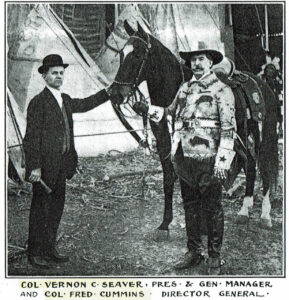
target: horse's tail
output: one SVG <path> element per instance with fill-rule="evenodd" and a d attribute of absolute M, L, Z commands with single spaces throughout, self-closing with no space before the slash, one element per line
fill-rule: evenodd
<path fill-rule="evenodd" d="M 258 81 L 262 91 L 265 103 L 266 111 L 265 118 L 263 123 L 262 136 L 262 141 L 260 146 L 259 159 L 259 168 L 262 175 L 266 176 L 269 181 L 269 188 L 277 187 L 278 171 L 279 162 L 278 147 L 278 139 L 277 128 L 278 112 L 275 94 L 273 92 L 268 85 L 263 82 Z"/>
<path fill-rule="evenodd" d="M 266 138 L 267 133 L 265 132 L 266 128 L 264 125 L 264 129 L 263 140 L 260 147 L 259 160 L 259 167 L 261 174 L 263 174 L 268 177 L 270 186 L 271 188 L 275 187 L 275 191 L 277 186 L 278 173 L 279 169 L 278 148 L 278 138 L 277 134 L 272 135 L 268 135 Z"/>

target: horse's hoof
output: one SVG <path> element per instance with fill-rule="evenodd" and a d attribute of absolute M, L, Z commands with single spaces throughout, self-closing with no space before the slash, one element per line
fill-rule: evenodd
<path fill-rule="evenodd" d="M 270 229 L 272 228 L 272 224 L 271 219 L 269 219 L 261 218 L 260 221 L 260 227 L 264 229 Z"/>
<path fill-rule="evenodd" d="M 148 238 L 156 242 L 167 241 L 169 238 L 169 230 L 165 230 L 155 229 L 155 230 L 146 236 Z"/>
<path fill-rule="evenodd" d="M 249 221 L 249 217 L 245 215 L 237 215 L 236 222 L 238 224 L 247 224 Z"/>

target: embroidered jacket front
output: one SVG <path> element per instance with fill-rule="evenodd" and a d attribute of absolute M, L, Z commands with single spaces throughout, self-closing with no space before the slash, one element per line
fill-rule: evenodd
<path fill-rule="evenodd" d="M 174 129 L 172 137 L 172 155 L 174 155 L 180 143 L 185 156 L 195 158 L 214 157 L 218 150 L 223 157 L 226 150 L 233 150 L 236 129 L 235 110 L 235 101 L 233 93 L 230 87 L 226 85 L 217 78 L 215 73 L 211 72 L 198 81 L 192 79 L 181 86 L 172 104 L 168 108 L 163 108 L 152 106 L 149 109 L 150 118 L 154 121 L 158 122 L 165 116 L 170 116 L 174 121 Z"/>

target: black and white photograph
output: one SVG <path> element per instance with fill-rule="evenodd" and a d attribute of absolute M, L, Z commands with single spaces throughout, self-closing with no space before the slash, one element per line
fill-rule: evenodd
<path fill-rule="evenodd" d="M 6 1 L 5 6 L 5 131 L 5 202 L 5 278 L 91 277 L 182 278 L 284 278 L 285 274 L 285 134 L 285 2 L 156 2 L 63 2 L 18 2 Z"/>

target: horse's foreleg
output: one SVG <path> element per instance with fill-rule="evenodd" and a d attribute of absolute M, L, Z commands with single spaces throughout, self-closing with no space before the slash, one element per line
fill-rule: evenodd
<path fill-rule="evenodd" d="M 160 226 L 152 232 L 150 238 L 155 241 L 163 241 L 168 239 L 169 237 L 169 226 L 172 221 L 173 217 L 173 205 L 172 207 L 173 199 L 173 194 L 174 184 L 176 177 L 171 160 L 169 155 L 167 159 L 161 161 L 162 166 L 163 170 L 163 185 L 165 200 L 164 207 L 163 220 Z"/>
<path fill-rule="evenodd" d="M 161 161 L 163 170 L 163 185 L 165 200 L 164 209 L 163 220 L 161 224 L 158 228 L 160 230 L 168 230 L 168 225 L 172 222 L 173 216 L 173 207 L 172 209 L 173 197 L 174 184 L 176 177 L 170 157 L 167 158 L 163 161 Z"/>
<path fill-rule="evenodd" d="M 152 239 L 157 241 L 166 239 L 168 236 L 169 225 L 172 221 L 173 217 L 173 209 L 172 205 L 173 199 L 173 194 L 174 184 L 176 177 L 171 159 L 171 139 L 167 123 L 163 122 L 157 126 L 154 122 L 150 122 L 152 130 L 156 138 L 157 142 L 157 148 L 159 155 L 163 171 L 163 184 L 164 196 L 165 200 L 164 207 L 163 220 L 161 224 L 154 232 Z"/>
<path fill-rule="evenodd" d="M 237 223 L 242 224 L 247 223 L 249 219 L 249 212 L 253 207 L 253 195 L 256 176 L 256 163 L 252 156 L 248 154 L 248 162 L 246 176 L 246 189 L 245 196 L 243 200 L 243 204 L 240 211 L 238 213 L 237 219 Z"/>

